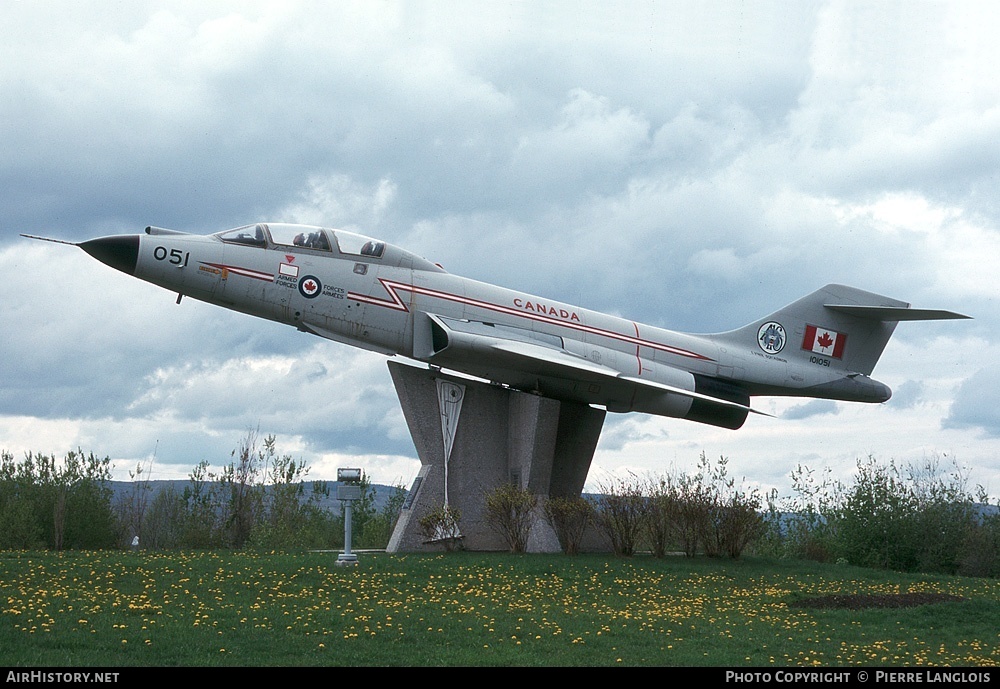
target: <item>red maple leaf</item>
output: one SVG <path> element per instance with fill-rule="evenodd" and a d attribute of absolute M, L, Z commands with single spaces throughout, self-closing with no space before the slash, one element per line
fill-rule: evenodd
<path fill-rule="evenodd" d="M 825 332 L 817 338 L 817 343 L 823 348 L 828 348 L 835 342 L 830 336 L 829 332 Z"/>
<path fill-rule="evenodd" d="M 310 280 L 304 284 L 304 289 L 308 291 L 312 291 L 316 289 L 316 283 Z"/>

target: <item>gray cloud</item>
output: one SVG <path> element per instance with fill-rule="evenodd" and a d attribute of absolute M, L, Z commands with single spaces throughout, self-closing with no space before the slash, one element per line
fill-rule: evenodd
<path fill-rule="evenodd" d="M 831 400 L 826 400 L 816 399 L 791 407 L 781 414 L 781 418 L 791 420 L 799 420 L 824 415 L 838 414 L 838 407 L 837 403 Z"/>
<path fill-rule="evenodd" d="M 909 380 L 894 388 L 892 396 L 888 404 L 894 407 L 905 409 L 910 409 L 916 406 L 922 402 L 925 392 L 925 386 L 921 381 Z"/>
<path fill-rule="evenodd" d="M 1000 408 L 997 404 L 997 391 L 1000 384 L 1000 372 L 993 368 L 987 368 L 979 371 L 964 381 L 956 393 L 947 417 L 942 421 L 942 427 L 950 429 L 971 429 L 976 430 L 989 437 L 1000 437 Z"/>

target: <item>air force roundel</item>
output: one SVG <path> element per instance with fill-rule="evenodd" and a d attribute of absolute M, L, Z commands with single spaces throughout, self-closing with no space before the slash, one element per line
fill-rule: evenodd
<path fill-rule="evenodd" d="M 757 338 L 758 344 L 763 351 L 770 354 L 777 354 L 782 350 L 786 342 L 786 335 L 785 330 L 781 324 L 774 321 L 767 321 L 759 328 Z"/>
<path fill-rule="evenodd" d="M 316 297 L 322 292 L 322 286 L 319 279 L 310 275 L 306 275 L 299 280 L 298 287 L 299 292 L 305 297 L 311 299 Z"/>

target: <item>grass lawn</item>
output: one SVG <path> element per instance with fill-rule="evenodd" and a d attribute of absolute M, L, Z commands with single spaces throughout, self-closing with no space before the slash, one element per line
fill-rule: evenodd
<path fill-rule="evenodd" d="M 846 566 L 749 558 L 742 560 L 635 557 L 450 553 L 438 555 L 361 554 L 358 566 L 336 566 L 336 553 L 164 552 L 7 552 L 0 552 L 0 666 L 97 667 L 156 666 L 633 666 L 654 665 L 771 668 L 798 666 L 994 666 L 1000 664 L 1000 581 L 947 576 L 898 574 Z"/>

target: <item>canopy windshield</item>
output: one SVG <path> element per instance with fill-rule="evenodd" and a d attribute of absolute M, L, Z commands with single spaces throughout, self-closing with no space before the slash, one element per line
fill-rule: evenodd
<path fill-rule="evenodd" d="M 378 258 L 382 256 L 385 246 L 384 242 L 361 235 L 341 230 L 334 230 L 339 247 L 340 252 L 346 254 L 358 255 Z"/>
<path fill-rule="evenodd" d="M 331 252 L 335 247 L 343 254 L 376 258 L 382 257 L 386 243 L 365 236 L 342 230 L 330 230 L 315 226 L 283 223 L 258 223 L 220 232 L 215 235 L 225 242 L 264 247 L 270 242 L 276 246 L 298 247 Z"/>
<path fill-rule="evenodd" d="M 266 246 L 266 239 L 262 224 L 243 226 L 214 234 L 224 242 L 263 247 Z"/>
<path fill-rule="evenodd" d="M 269 232 L 272 242 L 277 245 L 294 246 L 316 249 L 326 251 L 331 251 L 331 244 L 326 230 L 319 227 L 280 223 L 268 223 L 264 226 Z"/>

